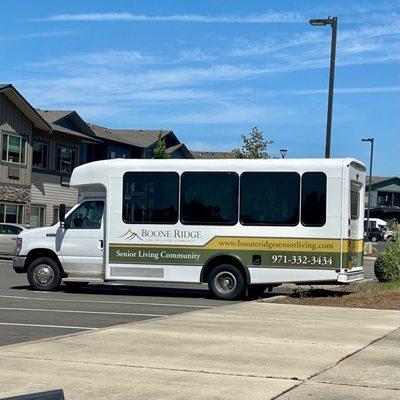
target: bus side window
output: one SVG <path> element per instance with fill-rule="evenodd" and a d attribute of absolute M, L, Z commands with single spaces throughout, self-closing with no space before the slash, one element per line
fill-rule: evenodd
<path fill-rule="evenodd" d="M 182 176 L 181 201 L 181 220 L 183 224 L 233 225 L 237 223 L 238 205 L 238 193 L 239 179 L 237 174 L 232 172 L 184 172 Z"/>
<path fill-rule="evenodd" d="M 179 178 L 178 174 L 174 172 L 125 172 L 123 179 L 123 222 L 130 224 L 176 224 L 178 217 L 178 208 Z"/>
<path fill-rule="evenodd" d="M 247 225 L 295 226 L 299 223 L 300 183 L 300 177 L 298 173 L 294 172 L 245 172 L 241 174 L 240 205 L 240 219 L 242 224 Z"/>
<path fill-rule="evenodd" d="M 308 226 L 323 226 L 326 221 L 326 195 L 327 179 L 325 174 L 321 172 L 307 172 L 302 175 L 302 197 L 301 220 L 303 225 Z"/>

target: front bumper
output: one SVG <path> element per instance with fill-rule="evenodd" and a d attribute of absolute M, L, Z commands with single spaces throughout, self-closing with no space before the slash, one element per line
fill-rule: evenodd
<path fill-rule="evenodd" d="M 364 279 L 364 272 L 362 267 L 356 267 L 346 271 L 342 271 L 338 274 L 337 281 L 341 283 L 349 283 L 362 280 Z"/>
<path fill-rule="evenodd" d="M 18 273 L 22 273 L 26 272 L 25 269 L 25 263 L 26 257 L 24 256 L 14 256 L 12 260 L 12 263 L 14 271 Z"/>

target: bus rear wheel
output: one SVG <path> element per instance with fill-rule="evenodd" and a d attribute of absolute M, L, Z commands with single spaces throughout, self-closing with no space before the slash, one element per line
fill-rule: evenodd
<path fill-rule="evenodd" d="M 47 257 L 40 257 L 32 262 L 28 267 L 27 276 L 30 285 L 32 289 L 40 291 L 50 291 L 54 290 L 59 287 L 62 277 L 62 273 L 60 268 L 58 264 L 54 259 Z"/>
<path fill-rule="evenodd" d="M 214 268 L 211 272 L 208 279 L 208 283 L 209 289 L 215 297 L 219 299 L 228 300 L 232 300 L 236 299 L 241 296 L 243 292 L 245 287 L 245 283 L 244 278 L 242 274 L 237 268 L 232 265 L 228 264 L 223 264 L 225 265 L 220 265 Z"/>

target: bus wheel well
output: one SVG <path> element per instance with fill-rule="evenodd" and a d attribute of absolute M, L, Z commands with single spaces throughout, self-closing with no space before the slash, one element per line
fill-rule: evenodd
<path fill-rule="evenodd" d="M 209 259 L 203 267 L 201 272 L 200 281 L 203 283 L 207 283 L 210 274 L 212 270 L 216 267 L 220 265 L 227 264 L 232 265 L 238 269 L 242 274 L 244 278 L 246 284 L 250 283 L 250 277 L 248 269 L 238 257 L 231 255 L 218 255 L 210 259 Z"/>
<path fill-rule="evenodd" d="M 64 271 L 60 262 L 57 255 L 56 255 L 54 251 L 48 249 L 42 248 L 44 249 L 34 249 L 29 252 L 26 258 L 24 268 L 25 272 L 27 272 L 29 265 L 36 259 L 42 257 L 47 257 L 52 259 L 57 262 L 57 263 L 60 268 L 63 277 L 67 276 Z"/>

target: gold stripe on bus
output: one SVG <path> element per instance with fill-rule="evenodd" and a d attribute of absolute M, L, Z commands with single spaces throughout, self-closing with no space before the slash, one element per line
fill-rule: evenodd
<path fill-rule="evenodd" d="M 266 251 L 293 252 L 293 251 L 302 252 L 315 252 L 322 253 L 327 252 L 340 253 L 341 250 L 344 254 L 350 251 L 350 247 L 352 252 L 361 252 L 363 249 L 363 240 L 355 240 L 343 239 L 341 248 L 341 239 L 315 239 L 293 238 L 249 237 L 222 237 L 216 236 L 204 245 L 192 245 L 137 243 L 136 244 L 122 243 L 119 244 L 115 243 L 110 244 L 111 247 L 125 246 L 126 247 L 160 248 L 177 249 L 195 249 L 218 250 L 243 250 Z"/>
<path fill-rule="evenodd" d="M 248 237 L 215 237 L 203 247 L 207 249 L 219 250 L 251 250 L 289 252 L 295 251 L 306 252 L 341 252 L 341 246 L 340 239 L 315 239 L 293 238 L 270 238 Z"/>

